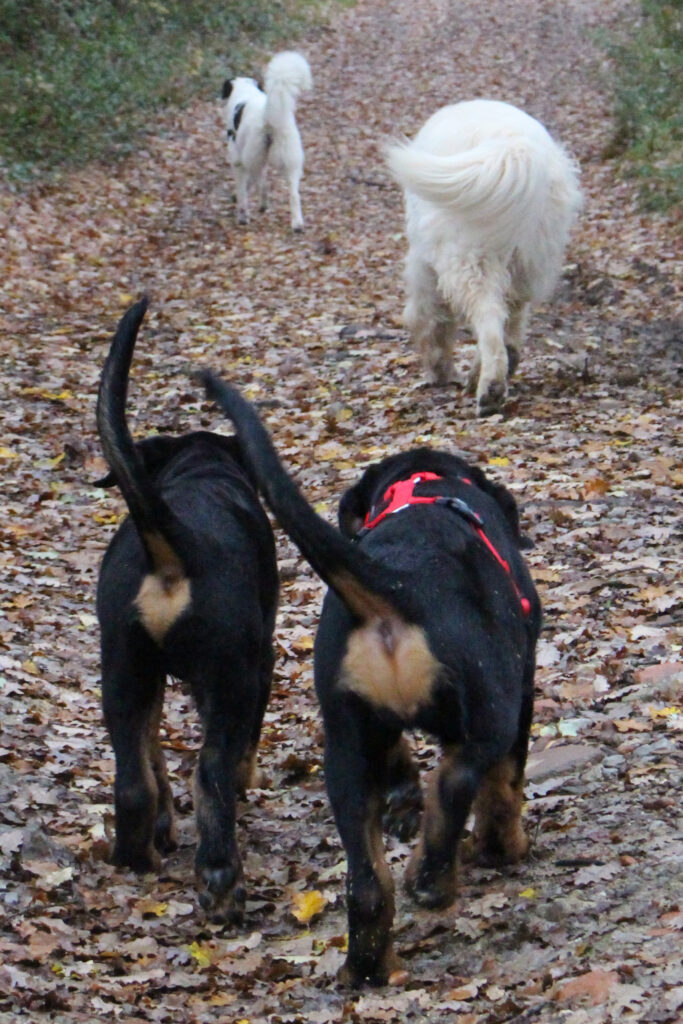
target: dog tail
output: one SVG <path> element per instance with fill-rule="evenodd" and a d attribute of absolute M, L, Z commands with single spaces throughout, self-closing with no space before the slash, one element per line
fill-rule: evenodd
<path fill-rule="evenodd" d="M 274 55 L 266 70 L 265 81 L 266 104 L 265 111 L 265 123 L 275 134 L 287 126 L 296 107 L 297 100 L 301 92 L 309 91 L 312 86 L 312 78 L 309 64 L 302 54 L 292 51 L 285 51 Z"/>
<path fill-rule="evenodd" d="M 232 421 L 239 439 L 243 457 L 249 466 L 268 504 L 281 526 L 294 542 L 315 571 L 357 617 L 364 620 L 394 618 L 397 614 L 414 622 L 414 612 L 403 576 L 375 560 L 318 515 L 307 502 L 282 465 L 269 436 L 253 407 L 237 391 L 208 370 L 198 372 L 198 379 L 204 384 L 207 394 Z"/>
<path fill-rule="evenodd" d="M 185 562 L 180 552 L 187 550 L 190 540 L 184 527 L 176 518 L 155 487 L 128 429 L 125 413 L 128 376 L 138 331 L 148 306 L 149 299 L 145 296 L 124 314 L 119 323 L 101 374 L 96 411 L 97 426 L 104 454 L 112 472 L 112 477 L 121 490 L 149 561 L 152 571 L 168 582 L 186 576 Z"/>
<path fill-rule="evenodd" d="M 486 140 L 466 151 L 449 155 L 437 155 L 421 149 L 413 143 L 393 144 L 386 149 L 386 160 L 391 174 L 405 190 L 440 207 L 453 211 L 467 224 L 476 227 L 478 237 L 487 236 L 500 240 L 501 244 L 516 244 L 520 234 L 543 206 L 550 187 L 550 175 L 547 167 L 548 153 L 540 150 L 533 140 L 522 138 L 498 138 Z"/>

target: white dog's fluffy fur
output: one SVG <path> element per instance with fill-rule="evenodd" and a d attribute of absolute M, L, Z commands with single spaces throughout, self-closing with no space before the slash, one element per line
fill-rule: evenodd
<path fill-rule="evenodd" d="M 559 274 L 570 229 L 581 202 L 577 167 L 538 121 L 507 103 L 480 99 L 447 106 L 432 115 L 411 143 L 391 145 L 387 152 L 388 168 L 405 191 L 408 250 L 405 273 L 407 299 L 403 317 L 433 383 L 443 384 L 452 379 L 453 334 L 462 319 L 477 338 L 478 354 L 469 383 L 477 381 L 477 411 L 482 416 L 499 410 L 505 400 L 507 376 L 513 373 L 518 363 L 530 304 L 550 297 Z"/>
<path fill-rule="evenodd" d="M 312 83 L 311 72 L 307 60 L 298 52 L 286 51 L 275 55 L 267 66 L 264 92 L 253 78 L 239 77 L 225 82 L 222 93 L 228 141 L 228 154 L 236 177 L 238 222 L 245 225 L 249 220 L 248 195 L 251 189 L 259 191 L 261 209 L 265 209 L 267 201 L 266 180 L 268 165 L 283 171 L 288 186 L 292 230 L 304 229 L 299 192 L 299 185 L 303 170 L 304 154 L 294 114 L 299 93 L 310 90 Z"/>

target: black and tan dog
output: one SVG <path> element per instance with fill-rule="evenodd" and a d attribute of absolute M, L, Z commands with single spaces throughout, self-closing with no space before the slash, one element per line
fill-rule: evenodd
<path fill-rule="evenodd" d="M 349 952 L 341 978 L 354 984 L 385 982 L 397 962 L 392 950 L 393 884 L 384 856 L 380 820 L 386 788 L 400 763 L 409 766 L 402 730 L 418 727 L 440 739 L 444 756 L 428 793 L 421 834 L 407 871 L 407 887 L 417 902 L 428 907 L 444 907 L 454 900 L 457 849 L 471 805 L 475 809 L 475 825 L 469 852 L 488 859 L 515 861 L 524 856 L 529 845 L 521 823 L 523 779 L 532 713 L 535 648 L 540 626 L 540 604 L 519 548 L 523 547 L 515 501 L 506 489 L 487 480 L 482 472 L 446 452 L 421 449 L 390 457 L 368 469 L 340 501 L 340 533 L 314 513 L 282 467 L 265 430 L 248 402 L 210 373 L 201 373 L 208 394 L 233 421 L 245 456 L 274 514 L 330 589 L 325 599 L 315 645 L 315 683 L 324 718 L 326 784 L 348 861 Z"/>
<path fill-rule="evenodd" d="M 236 795 L 248 785 L 270 689 L 273 660 L 272 640 L 278 588 L 273 533 L 241 455 L 238 439 L 201 431 L 179 437 L 155 436 L 134 444 L 126 424 L 125 413 L 128 374 L 137 333 L 148 304 L 145 298 L 127 312 L 118 326 L 100 381 L 96 421 L 110 473 L 100 484 L 119 486 L 131 513 L 112 539 L 102 564 L 96 601 L 101 630 L 103 710 L 116 757 L 114 863 L 142 872 L 160 868 L 160 855 L 176 845 L 172 795 L 158 734 L 167 674 L 181 679 L 191 687 L 203 725 L 203 740 L 195 776 L 195 799 L 199 841 L 195 862 L 202 906 L 217 920 L 239 920 L 245 899 L 241 862 L 235 838 Z"/>

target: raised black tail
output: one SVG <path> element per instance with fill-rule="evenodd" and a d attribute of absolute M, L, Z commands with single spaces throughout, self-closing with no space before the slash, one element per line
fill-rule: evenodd
<path fill-rule="evenodd" d="M 148 306 L 149 299 L 145 296 L 128 310 L 120 320 L 101 374 L 96 411 L 97 427 L 105 457 L 126 502 L 153 571 L 170 576 L 184 575 L 186 568 L 182 553 L 188 542 L 186 531 L 159 494 L 133 441 L 127 425 L 125 413 L 128 377 L 138 331 Z"/>
<path fill-rule="evenodd" d="M 205 386 L 207 394 L 233 422 L 243 454 L 268 504 L 281 526 L 294 542 L 315 571 L 339 596 L 355 615 L 362 619 L 383 618 L 397 614 L 409 620 L 413 619 L 410 590 L 403 575 L 378 562 L 320 517 L 308 503 L 282 465 L 268 434 L 251 404 L 233 387 L 226 384 L 210 371 L 201 371 L 196 375 Z"/>

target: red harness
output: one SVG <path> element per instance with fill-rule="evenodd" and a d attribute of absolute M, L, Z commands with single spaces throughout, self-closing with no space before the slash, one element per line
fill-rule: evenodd
<path fill-rule="evenodd" d="M 504 559 L 485 533 L 482 518 L 461 499 L 441 496 L 419 496 L 414 494 L 414 487 L 421 482 L 441 480 L 441 476 L 431 472 L 419 472 L 413 474 L 409 479 L 397 481 L 388 488 L 381 499 L 387 505 L 371 519 L 372 509 L 367 514 L 364 523 L 363 531 L 373 529 L 387 516 L 401 511 L 415 504 L 444 504 L 463 515 L 471 524 L 490 552 L 508 575 L 520 602 L 524 615 L 529 615 L 531 608 L 530 601 L 522 595 L 514 579 L 508 562 Z M 471 485 L 471 479 L 464 477 L 459 477 L 463 483 Z"/>

